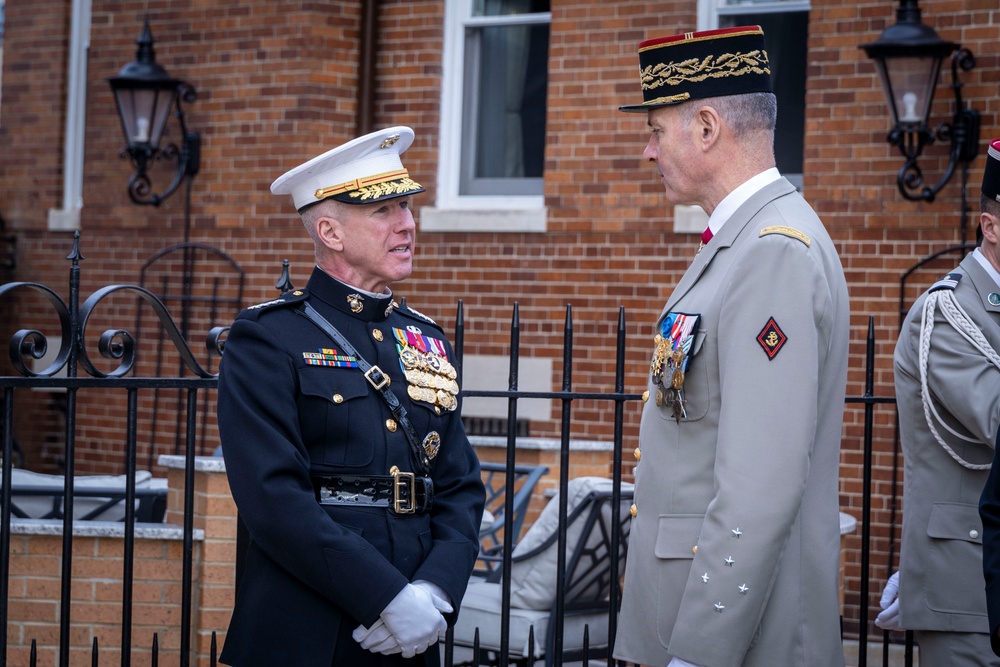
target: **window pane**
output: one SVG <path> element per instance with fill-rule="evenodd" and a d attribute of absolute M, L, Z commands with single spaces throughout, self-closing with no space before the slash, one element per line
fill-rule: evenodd
<path fill-rule="evenodd" d="M 775 154 L 777 166 L 783 175 L 802 174 L 803 162 L 808 19 L 808 11 L 774 12 L 744 13 L 719 16 L 719 24 L 722 28 L 740 25 L 760 25 L 764 32 L 771 73 L 773 90 L 777 98 L 778 111 L 775 135 Z"/>
<path fill-rule="evenodd" d="M 464 119 L 460 194 L 541 194 L 544 153 L 549 24 L 531 24 L 473 28 L 467 29 L 463 111 Z"/>
<path fill-rule="evenodd" d="M 472 16 L 499 16 L 546 12 L 550 12 L 550 0 L 474 0 L 472 7 Z"/>

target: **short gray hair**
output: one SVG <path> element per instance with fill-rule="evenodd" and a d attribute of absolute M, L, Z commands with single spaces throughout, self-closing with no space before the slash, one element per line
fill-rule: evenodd
<path fill-rule="evenodd" d="M 694 100 L 686 104 L 686 121 L 690 122 L 698 108 L 706 105 L 715 108 L 737 138 L 748 132 L 756 132 L 761 131 L 773 134 L 777 116 L 777 103 L 774 93 L 759 92 L 743 94 L 723 96 Z"/>
<path fill-rule="evenodd" d="M 990 214 L 1000 220 L 1000 202 L 984 194 L 981 194 L 980 199 L 980 208 L 981 212 Z"/>

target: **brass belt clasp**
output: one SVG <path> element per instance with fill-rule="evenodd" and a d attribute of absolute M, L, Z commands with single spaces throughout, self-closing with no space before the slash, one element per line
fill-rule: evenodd
<path fill-rule="evenodd" d="M 416 509 L 415 505 L 416 501 L 416 489 L 415 474 L 411 472 L 401 472 L 396 465 L 390 469 L 390 475 L 394 478 L 393 507 L 394 513 L 402 515 L 415 513 Z M 409 492 L 406 498 L 403 497 L 407 489 Z"/>

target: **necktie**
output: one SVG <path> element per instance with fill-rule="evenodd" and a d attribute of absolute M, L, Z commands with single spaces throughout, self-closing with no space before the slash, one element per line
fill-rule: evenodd
<path fill-rule="evenodd" d="M 713 234 L 710 227 L 706 227 L 706 229 L 702 232 L 700 245 L 696 254 L 700 252 L 709 241 L 713 238 Z"/>

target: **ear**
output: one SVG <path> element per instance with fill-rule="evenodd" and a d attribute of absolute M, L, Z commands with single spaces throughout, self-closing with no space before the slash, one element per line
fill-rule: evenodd
<path fill-rule="evenodd" d="M 719 141 L 723 128 L 723 122 L 717 110 L 710 106 L 702 106 L 696 112 L 693 120 L 692 125 L 696 130 L 696 140 L 703 151 L 707 151 Z"/>
<path fill-rule="evenodd" d="M 341 223 L 335 218 L 328 216 L 321 216 L 316 221 L 316 230 L 317 238 L 322 245 L 331 250 L 336 251 L 342 251 L 344 246 L 343 239 L 343 231 Z"/>
<path fill-rule="evenodd" d="M 983 211 L 980 215 L 980 224 L 984 239 L 995 246 L 1000 242 L 1000 221 L 993 215 Z"/>

